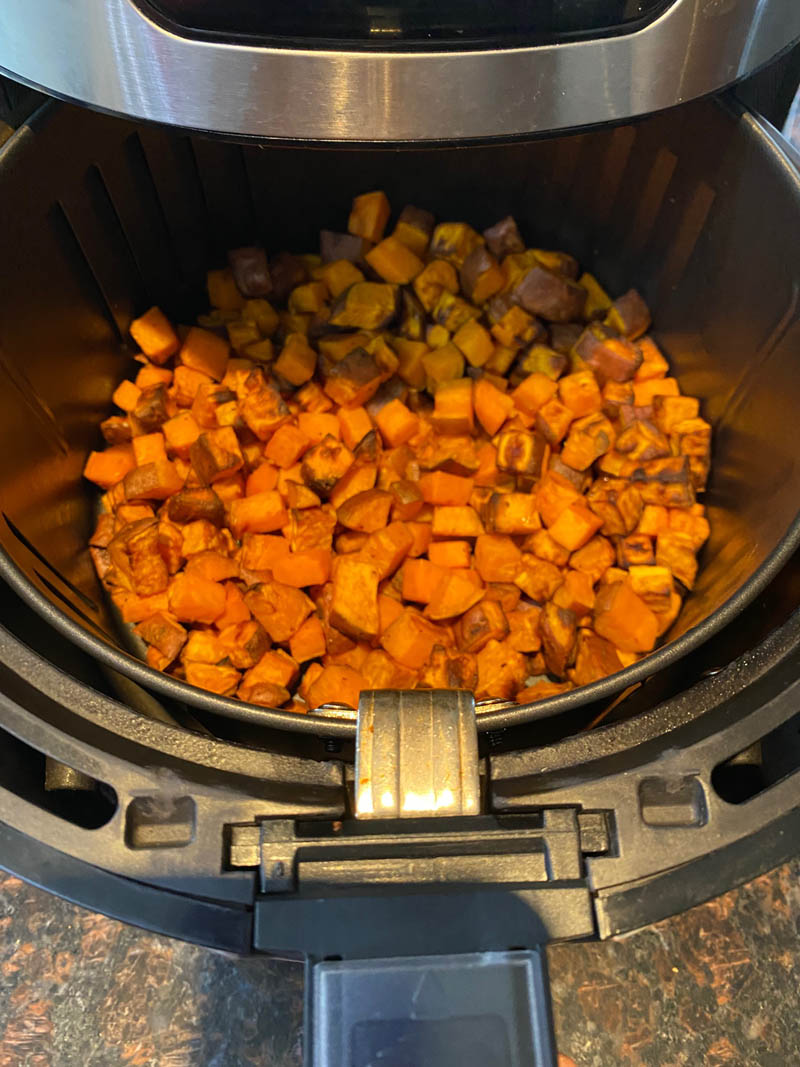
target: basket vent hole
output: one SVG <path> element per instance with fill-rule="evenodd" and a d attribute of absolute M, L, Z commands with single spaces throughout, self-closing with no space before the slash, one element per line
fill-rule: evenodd
<path fill-rule="evenodd" d="M 90 610 L 96 612 L 98 608 L 96 603 L 57 569 L 16 525 L 5 512 L 1 513 L 9 530 L 18 542 L 22 545 L 65 586 Z"/>
<path fill-rule="evenodd" d="M 711 776 L 711 785 L 719 797 L 727 803 L 736 805 L 746 803 L 774 785 L 800 770 L 800 711 L 775 729 L 714 767 Z"/>

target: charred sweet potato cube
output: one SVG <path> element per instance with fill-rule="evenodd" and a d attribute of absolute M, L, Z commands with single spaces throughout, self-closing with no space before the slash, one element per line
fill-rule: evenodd
<path fill-rule="evenodd" d="M 165 500 L 183 488 L 184 482 L 177 470 L 174 463 L 168 460 L 160 460 L 137 467 L 126 474 L 123 481 L 124 492 L 127 500 Z"/>
<path fill-rule="evenodd" d="M 586 291 L 568 279 L 538 265 L 530 268 L 514 288 L 513 293 L 514 299 L 526 310 L 548 321 L 567 323 L 581 318 L 586 299 Z"/>
<path fill-rule="evenodd" d="M 658 629 L 656 616 L 643 600 L 634 593 L 628 581 L 620 581 L 601 586 L 598 590 L 594 610 L 594 628 L 597 633 L 625 652 L 649 652 L 654 648 Z"/>
<path fill-rule="evenodd" d="M 647 420 L 643 419 L 635 419 L 617 436 L 614 447 L 617 451 L 626 455 L 632 460 L 643 461 L 665 457 L 670 455 L 670 447 L 668 439 L 657 427 Z"/>
<path fill-rule="evenodd" d="M 142 391 L 131 413 L 139 433 L 150 433 L 159 431 L 170 415 L 167 387 L 162 383 Z"/>
<path fill-rule="evenodd" d="M 380 366 L 375 356 L 360 348 L 351 351 L 340 362 L 322 361 L 323 387 L 326 393 L 337 405 L 358 407 L 367 403 L 382 383 L 390 376 L 390 372 Z"/>
<path fill-rule="evenodd" d="M 693 586 L 696 578 L 698 566 L 692 539 L 689 535 L 677 531 L 669 530 L 659 534 L 656 540 L 656 550 L 655 555 L 656 563 L 660 566 L 668 567 L 676 579 L 689 591 Z"/>
<path fill-rule="evenodd" d="M 457 267 L 461 266 L 472 251 L 484 244 L 484 238 L 465 222 L 445 222 L 439 224 L 434 228 L 429 247 L 429 253 L 432 258 L 443 259 L 448 261 Z"/>
<path fill-rule="evenodd" d="M 455 629 L 457 646 L 462 653 L 477 653 L 491 640 L 501 641 L 509 634 L 509 625 L 505 614 L 498 601 L 483 600 L 466 611 L 458 621 Z"/>
<path fill-rule="evenodd" d="M 306 453 L 302 463 L 301 471 L 304 482 L 315 492 L 324 497 L 328 495 L 340 479 L 349 469 L 353 462 L 353 456 L 349 449 L 336 438 L 329 434 L 321 442 Z"/>
<path fill-rule="evenodd" d="M 510 214 L 482 232 L 491 253 L 499 259 L 510 253 L 524 252 L 524 243 L 521 237 L 516 222 Z"/>
<path fill-rule="evenodd" d="M 613 674 L 622 669 L 623 665 L 613 644 L 586 628 L 581 628 L 578 632 L 575 652 L 574 667 L 569 673 L 571 681 L 576 685 L 587 685 Z"/>
<path fill-rule="evenodd" d="M 369 282 L 356 282 L 337 297 L 332 307 L 329 321 L 332 326 L 356 328 L 368 330 L 378 330 L 386 328 L 396 316 L 398 308 L 398 290 L 395 284 Z"/>
<path fill-rule="evenodd" d="M 253 369 L 244 379 L 236 391 L 238 396 L 241 414 L 246 424 L 259 440 L 266 441 L 278 427 L 289 419 L 290 411 L 277 390 L 267 382 L 261 369 Z"/>
<path fill-rule="evenodd" d="M 178 655 L 188 638 L 187 630 L 173 618 L 163 612 L 159 612 L 143 620 L 135 627 L 134 632 L 148 644 L 154 646 L 165 658 L 167 663 L 171 663 Z"/>
<path fill-rule="evenodd" d="M 190 457 L 193 469 L 201 481 L 208 485 L 228 476 L 241 468 L 243 464 L 243 457 L 236 434 L 232 427 L 228 426 L 214 430 L 210 430 L 200 434 L 190 448 Z"/>
<path fill-rule="evenodd" d="M 540 475 L 546 446 L 544 438 L 537 434 L 521 430 L 505 430 L 498 436 L 496 463 L 498 469 L 519 475 L 525 475 L 533 479 Z"/>
<path fill-rule="evenodd" d="M 345 234 L 327 230 L 320 230 L 320 253 L 323 264 L 330 263 L 341 260 L 345 260 L 354 264 L 363 264 L 365 255 L 372 243 L 365 238 L 354 234 Z M 288 293 L 300 281 L 292 280 L 284 292 Z M 270 265 L 274 286 L 275 282 L 274 264 Z M 305 276 L 304 270 L 300 280 Z"/>
<path fill-rule="evenodd" d="M 652 540 L 649 536 L 639 533 L 634 533 L 620 539 L 617 544 L 617 562 L 619 567 L 627 569 L 633 566 L 654 564 L 655 559 Z"/>
<path fill-rule="evenodd" d="M 348 498 L 337 510 L 337 518 L 339 523 L 347 528 L 365 533 L 373 533 L 387 525 L 393 499 L 391 493 L 381 490 L 372 488 Z"/>
<path fill-rule="evenodd" d="M 511 699 L 524 682 L 528 672 L 526 657 L 511 646 L 509 642 L 490 639 L 477 654 L 478 678 L 475 694 L 477 699 L 497 698 L 506 700 Z"/>
<path fill-rule="evenodd" d="M 602 386 L 608 381 L 624 382 L 633 378 L 642 361 L 642 355 L 638 348 L 627 339 L 619 336 L 609 328 L 599 323 L 591 323 L 583 332 L 574 347 L 574 352 L 594 373 Z"/>
<path fill-rule="evenodd" d="M 241 294 L 246 297 L 264 297 L 270 294 L 272 290 L 272 285 L 266 252 L 262 247 L 249 246 L 231 250 L 228 254 L 228 260 L 235 284 Z"/>
<path fill-rule="evenodd" d="M 577 419 L 571 424 L 568 436 L 562 448 L 561 455 L 562 461 L 576 470 L 585 470 L 597 459 L 611 449 L 614 439 L 614 429 L 609 420 L 602 414 L 596 413 Z"/>
<path fill-rule="evenodd" d="M 605 320 L 605 324 L 631 340 L 635 340 L 645 334 L 651 323 L 651 317 L 649 309 L 637 290 L 631 289 L 612 303 Z"/>
<path fill-rule="evenodd" d="M 461 289 L 470 301 L 475 304 L 482 304 L 499 291 L 505 285 L 505 277 L 496 259 L 482 244 L 472 250 L 461 265 L 460 274 Z"/>
<path fill-rule="evenodd" d="M 602 520 L 596 515 L 581 501 L 575 501 L 563 510 L 554 523 L 549 526 L 549 533 L 553 540 L 571 552 L 578 550 L 588 543 L 602 524 Z"/>
<path fill-rule="evenodd" d="M 493 493 L 485 510 L 486 524 L 491 531 L 500 534 L 526 534 L 532 532 L 541 526 L 536 498 L 529 493 Z"/>
<path fill-rule="evenodd" d="M 197 519 L 204 519 L 219 527 L 223 525 L 225 517 L 224 505 L 213 489 L 204 487 L 182 489 L 170 497 L 167 504 L 167 514 L 171 521 L 180 524 L 191 522 Z"/>
<path fill-rule="evenodd" d="M 557 445 L 566 435 L 574 418 L 573 412 L 554 397 L 538 409 L 535 418 L 536 429 L 550 445 Z"/>
<path fill-rule="evenodd" d="M 560 607 L 552 602 L 548 602 L 542 610 L 539 625 L 546 665 L 549 672 L 559 677 L 565 677 L 567 666 L 572 662 L 577 634 L 577 625 L 575 613 L 568 609 Z"/>
<path fill-rule="evenodd" d="M 546 344 L 534 343 L 523 353 L 518 358 L 515 367 L 515 375 L 528 376 L 534 374 L 541 374 L 556 381 L 568 366 L 568 358 Z"/>
<path fill-rule="evenodd" d="M 375 191 L 358 195 L 353 199 L 352 206 L 348 222 L 348 232 L 364 238 L 373 243 L 380 241 L 390 215 L 390 205 L 388 199 L 383 191 Z"/>
<path fill-rule="evenodd" d="M 670 457 L 646 461 L 636 467 L 630 474 L 631 480 L 638 490 L 644 503 L 672 507 L 689 507 L 695 503 L 694 489 L 692 484 L 688 457 L 684 456 Z"/>

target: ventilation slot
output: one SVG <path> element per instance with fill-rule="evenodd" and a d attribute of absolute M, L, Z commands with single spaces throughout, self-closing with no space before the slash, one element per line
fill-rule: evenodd
<path fill-rule="evenodd" d="M 38 570 L 34 567 L 34 573 L 43 586 L 65 606 L 73 613 L 79 617 L 95 634 L 104 637 L 96 623 Z"/>
<path fill-rule="evenodd" d="M 727 803 L 735 805 L 746 803 L 800 769 L 800 711 L 790 719 L 751 745 L 717 765 L 712 772 L 711 784 L 718 796 Z"/>
<path fill-rule="evenodd" d="M 20 798 L 74 825 L 89 829 L 97 829 L 107 824 L 116 812 L 118 804 L 116 792 L 108 784 L 87 778 L 83 774 L 50 759 L 12 734 L 0 728 L 0 786 Z"/>

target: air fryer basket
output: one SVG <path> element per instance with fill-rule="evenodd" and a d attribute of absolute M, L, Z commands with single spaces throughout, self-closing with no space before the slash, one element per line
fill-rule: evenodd
<path fill-rule="evenodd" d="M 541 717 L 615 693 L 680 658 L 729 621 L 777 574 L 800 540 L 800 476 L 797 442 L 800 251 L 800 184 L 795 170 L 765 127 L 733 106 L 706 100 L 623 127 L 513 145 L 415 150 L 345 150 L 235 145 L 132 123 L 49 103 L 9 143 L 0 158 L 0 230 L 5 236 L 0 303 L 0 423 L 4 440 L 0 455 L 0 572 L 45 618 L 101 660 L 153 690 L 210 711 L 288 729 L 351 735 L 354 721 L 273 711 L 210 694 L 158 673 L 123 649 L 86 550 L 96 496 L 80 476 L 88 449 L 96 446 L 115 385 L 131 369 L 126 328 L 134 315 L 156 302 L 178 321 L 189 321 L 202 309 L 204 270 L 223 260 L 227 247 L 259 241 L 272 251 L 314 249 L 320 227 L 343 226 L 354 193 L 384 187 L 396 209 L 408 202 L 482 227 L 511 212 L 529 241 L 571 251 L 614 292 L 636 285 L 654 309 L 656 334 L 686 392 L 699 396 L 714 428 L 712 474 L 707 499 L 711 529 L 697 585 L 664 646 L 640 663 L 583 689 L 525 707 L 498 706 L 478 718 L 482 730 Z"/>

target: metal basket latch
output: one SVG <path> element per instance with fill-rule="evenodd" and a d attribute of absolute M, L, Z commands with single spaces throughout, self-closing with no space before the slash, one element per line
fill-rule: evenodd
<path fill-rule="evenodd" d="M 355 779 L 356 816 L 361 819 L 382 819 L 477 814 L 480 808 L 477 736 L 474 696 L 471 692 L 458 690 L 378 690 L 362 692 L 358 712 Z"/>

